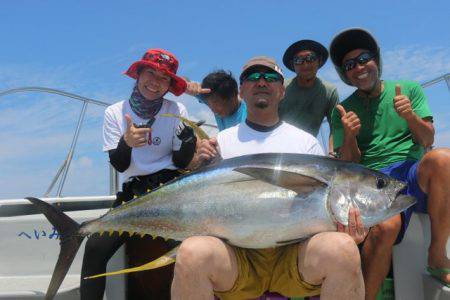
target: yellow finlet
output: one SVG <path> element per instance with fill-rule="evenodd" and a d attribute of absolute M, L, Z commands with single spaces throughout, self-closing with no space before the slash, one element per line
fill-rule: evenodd
<path fill-rule="evenodd" d="M 176 255 L 177 249 L 178 251 L 179 246 L 177 246 L 167 253 L 160 257 L 146 264 L 136 267 L 105 273 L 86 277 L 83 279 L 91 279 L 108 276 L 115 275 L 125 274 L 128 273 L 137 272 L 154 269 L 166 266 L 175 262 Z"/>
<path fill-rule="evenodd" d="M 114 230 L 109 230 L 109 235 L 112 236 L 114 232 Z"/>
<path fill-rule="evenodd" d="M 123 234 L 123 230 L 118 230 L 119 237 L 120 236 Z"/>
<path fill-rule="evenodd" d="M 174 117 L 179 119 L 185 123 L 186 124 L 193 128 L 194 131 L 198 137 L 198 138 L 203 139 L 209 139 L 209 137 L 207 133 L 202 129 L 198 126 L 197 127 L 196 122 L 190 120 L 178 115 L 172 114 L 168 113 L 170 114 L 161 114 L 161 116 L 168 117 Z"/>

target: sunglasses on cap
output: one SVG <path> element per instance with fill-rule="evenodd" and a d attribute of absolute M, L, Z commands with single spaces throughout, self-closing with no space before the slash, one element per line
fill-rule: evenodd
<path fill-rule="evenodd" d="M 305 63 L 306 62 L 313 62 L 317 60 L 318 60 L 318 56 L 314 53 L 311 53 L 305 56 L 295 56 L 293 59 L 293 64 L 297 65 L 301 65 Z"/>
<path fill-rule="evenodd" d="M 281 81 L 281 75 L 277 73 L 269 73 L 257 72 L 253 72 L 255 73 L 251 73 L 245 77 L 244 81 L 258 82 L 261 77 L 264 78 L 265 81 L 270 83 L 273 82 Z"/>
<path fill-rule="evenodd" d="M 361 65 L 361 66 L 366 64 L 373 59 L 374 59 L 375 55 L 373 53 L 369 52 L 364 52 L 357 56 L 357 57 L 344 61 L 342 68 L 345 72 L 349 71 L 355 68 L 357 64 Z"/>
<path fill-rule="evenodd" d="M 174 61 L 169 55 L 162 53 L 148 53 L 144 55 L 144 60 L 148 60 L 164 65 L 170 70 L 172 70 L 174 67 Z"/>

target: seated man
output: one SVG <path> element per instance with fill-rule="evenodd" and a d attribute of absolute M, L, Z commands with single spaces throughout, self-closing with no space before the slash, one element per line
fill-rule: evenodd
<path fill-rule="evenodd" d="M 188 82 L 186 93 L 196 97 L 200 102 L 206 104 L 214 114 L 219 131 L 220 131 L 233 126 L 245 120 L 247 114 L 247 110 L 245 102 L 238 98 L 238 88 L 237 83 L 230 72 L 220 70 L 208 74 L 203 80 L 201 84 L 194 82 Z"/>
<path fill-rule="evenodd" d="M 231 246 L 216 237 L 204 236 L 191 237 L 183 241 L 178 251 L 172 290 L 172 299 L 212 299 L 214 294 L 222 299 L 249 299 L 258 297 L 266 291 L 276 292 L 286 296 L 307 296 L 321 294 L 321 299 L 363 299 L 364 287 L 358 250 L 355 241 L 362 241 L 366 233 L 361 223 L 359 214 L 352 209 L 349 216 L 350 229 L 340 228 L 349 232 L 352 236 L 342 232 L 325 232 L 317 234 L 303 242 L 275 248 L 263 249 L 245 249 Z M 323 155 L 323 151 L 315 138 L 309 134 L 280 120 L 278 114 L 278 106 L 284 94 L 283 77 L 281 70 L 272 58 L 265 57 L 254 57 L 244 66 L 240 79 L 240 94 L 247 104 L 248 112 L 247 118 L 244 122 L 220 132 L 217 139 L 203 140 L 198 152 L 201 158 L 206 161 L 220 156 L 225 159 L 248 154 L 278 152 L 305 153 Z"/>
<path fill-rule="evenodd" d="M 333 113 L 334 148 L 339 152 L 342 159 L 357 162 L 408 183 L 406 193 L 416 197 L 418 202 L 414 207 L 372 228 L 362 248 L 363 271 L 366 285 L 366 299 L 375 299 L 379 288 L 389 270 L 392 254 L 392 246 L 401 241 L 409 222 L 413 210 L 421 212 L 428 212 L 431 222 L 431 242 L 428 254 L 428 271 L 448 286 L 450 282 L 450 261 L 446 255 L 446 245 L 450 231 L 450 150 L 445 148 L 424 152 L 433 144 L 434 132 L 431 113 L 425 96 L 419 84 L 409 81 L 389 81 L 380 79 L 382 66 L 378 44 L 371 34 L 362 29 L 349 29 L 336 36 L 331 43 L 330 50 L 331 58 L 339 75 L 344 82 L 357 88 L 355 92 L 342 102 Z"/>

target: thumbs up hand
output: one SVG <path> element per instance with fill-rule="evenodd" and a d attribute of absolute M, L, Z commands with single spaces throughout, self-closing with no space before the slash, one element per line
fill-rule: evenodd
<path fill-rule="evenodd" d="M 127 145 L 132 148 L 141 147 L 147 144 L 148 137 L 151 130 L 151 128 L 137 128 L 134 124 L 130 115 L 126 113 L 125 117 L 127 124 L 127 129 L 124 135 L 124 139 Z"/>
<path fill-rule="evenodd" d="M 393 100 L 393 102 L 395 110 L 399 116 L 406 120 L 408 120 L 414 117 L 414 113 L 412 108 L 410 99 L 405 95 L 404 96 L 401 92 L 401 86 L 397 83 L 395 89 L 395 94 L 396 94 Z"/>
<path fill-rule="evenodd" d="M 346 112 L 344 107 L 343 106 L 338 104 L 336 108 L 339 112 L 341 116 L 341 119 L 344 131 L 346 137 L 351 138 L 355 138 L 359 133 L 361 126 L 360 120 L 358 116 L 353 112 L 352 111 L 348 112 Z"/>

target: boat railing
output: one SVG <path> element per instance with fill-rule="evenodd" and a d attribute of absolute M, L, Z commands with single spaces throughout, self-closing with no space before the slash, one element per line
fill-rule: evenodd
<path fill-rule="evenodd" d="M 85 97 L 75 94 L 55 89 L 40 87 L 20 87 L 0 92 L 0 97 L 15 93 L 28 92 L 40 92 L 44 93 L 55 94 L 82 102 L 82 106 L 77 123 L 68 152 L 65 159 L 57 171 L 47 190 L 44 195 L 44 197 L 48 197 L 55 185 L 59 181 L 56 194 L 58 198 L 62 197 L 62 193 L 73 156 L 75 151 L 79 135 L 85 116 L 87 108 L 89 104 L 106 107 L 112 104 L 105 102 Z M 110 195 L 117 193 L 118 179 L 117 173 L 110 164 Z"/>
<path fill-rule="evenodd" d="M 85 117 L 88 105 L 93 105 L 103 107 L 111 106 L 111 103 L 104 102 L 72 93 L 66 92 L 61 90 L 43 87 L 21 87 L 10 89 L 0 92 L 0 97 L 16 93 L 31 92 L 36 92 L 54 94 L 81 102 L 82 104 L 81 110 L 78 116 L 77 124 L 74 131 L 68 152 L 53 178 L 42 199 L 55 204 L 65 211 L 91 209 L 107 208 L 111 206 L 111 202 L 115 200 L 115 195 L 118 191 L 119 177 L 117 172 L 109 163 L 109 191 L 110 195 L 90 197 L 92 196 L 63 197 L 62 193 L 77 144 L 79 136 Z M 26 199 L 1 199 L 0 204 L 0 217 L 25 215 L 37 213 Z M 50 195 L 56 184 L 57 186 L 55 197 L 51 199 Z M 216 125 L 204 124 L 206 126 L 216 128 Z"/>

